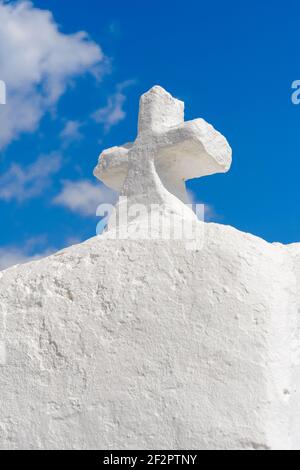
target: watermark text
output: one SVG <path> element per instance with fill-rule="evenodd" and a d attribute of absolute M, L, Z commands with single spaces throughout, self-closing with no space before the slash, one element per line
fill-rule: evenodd
<path fill-rule="evenodd" d="M 6 104 L 6 85 L 4 81 L 2 80 L 0 80 L 0 106 L 2 103 L 2 105 Z"/>

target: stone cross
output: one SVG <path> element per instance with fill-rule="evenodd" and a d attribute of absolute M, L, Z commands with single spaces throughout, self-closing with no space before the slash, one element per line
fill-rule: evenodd
<path fill-rule="evenodd" d="M 188 202 L 185 186 L 187 180 L 217 173 L 227 172 L 231 165 L 231 149 L 226 139 L 210 125 L 202 119 L 184 122 L 184 103 L 172 97 L 169 93 L 159 86 L 155 86 L 141 97 L 138 124 L 138 135 L 135 142 L 104 150 L 100 156 L 98 164 L 94 171 L 94 175 L 106 185 L 135 203 L 149 204 L 164 203 L 177 198 L 184 202 Z"/>

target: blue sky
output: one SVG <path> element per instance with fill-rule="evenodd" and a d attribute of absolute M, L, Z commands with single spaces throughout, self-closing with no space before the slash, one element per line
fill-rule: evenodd
<path fill-rule="evenodd" d="M 227 175 L 216 175 L 189 182 L 188 186 L 198 200 L 207 203 L 211 209 L 211 219 L 257 235 L 269 240 L 287 243 L 300 241 L 299 175 L 300 165 L 300 106 L 291 104 L 292 82 L 300 78 L 299 53 L 299 2 L 243 2 L 235 0 L 205 2 L 200 0 L 173 1 L 93 0 L 39 0 L 32 2 L 4 2 L 0 0 L 0 78 L 8 83 L 7 105 L 0 105 L 0 267 L 53 251 L 94 236 L 97 220 L 92 211 L 96 201 L 106 193 L 92 175 L 100 150 L 135 139 L 139 96 L 155 84 L 161 85 L 186 103 L 186 119 L 203 117 L 225 135 L 234 150 L 232 170 Z"/>

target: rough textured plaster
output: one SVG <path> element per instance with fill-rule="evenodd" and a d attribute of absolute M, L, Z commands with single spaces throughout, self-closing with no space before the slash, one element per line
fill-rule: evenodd
<path fill-rule="evenodd" d="M 293 384 L 292 369 L 297 327 L 296 284 L 292 260 L 283 246 L 273 246 L 255 237 L 225 226 L 206 224 L 204 248 L 198 252 L 187 250 L 184 242 L 148 241 L 114 241 L 99 237 L 65 250 L 45 259 L 10 269 L 0 274 L 0 315 L 2 338 L 6 345 L 7 363 L 0 366 L 0 385 L 2 405 L 0 409 L 0 448 L 64 448 L 233 449 L 271 449 L 292 447 Z"/>

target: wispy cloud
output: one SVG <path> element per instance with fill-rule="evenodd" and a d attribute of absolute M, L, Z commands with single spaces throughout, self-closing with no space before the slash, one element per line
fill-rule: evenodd
<path fill-rule="evenodd" d="M 36 8 L 31 1 L 6 2 L 0 1 L 0 63 L 1 79 L 5 81 L 7 86 L 7 104 L 0 107 L 0 150 L 6 146 L 23 132 L 31 132 L 35 130 L 44 114 L 55 106 L 57 102 L 66 89 L 71 80 L 80 75 L 91 72 L 98 80 L 107 70 L 108 61 L 98 44 L 92 41 L 85 32 L 78 32 L 74 34 L 65 34 L 61 32 L 50 11 Z"/>
<path fill-rule="evenodd" d="M 16 265 L 23 264 L 32 261 L 47 257 L 59 250 L 55 247 L 49 245 L 48 237 L 45 235 L 40 235 L 28 239 L 23 242 L 22 246 L 12 245 L 0 246 L 0 271 Z M 83 242 L 82 238 L 78 237 L 67 237 L 63 243 L 63 247 L 68 247 Z"/>
<path fill-rule="evenodd" d="M 126 101 L 125 89 L 134 84 L 136 82 L 133 80 L 128 80 L 117 85 L 115 93 L 108 97 L 107 106 L 100 108 L 91 115 L 95 122 L 103 124 L 105 133 L 109 132 L 112 127 L 116 125 L 120 122 L 125 119 L 126 113 L 124 110 L 124 105 Z"/>
<path fill-rule="evenodd" d="M 23 167 L 17 164 L 13 163 L 7 171 L 0 176 L 0 199 L 7 202 L 15 200 L 20 203 L 38 196 L 51 184 L 53 175 L 54 175 L 60 170 L 62 163 L 62 157 L 58 154 L 51 154 L 46 156 L 41 156 L 33 163 L 27 166 Z"/>
<path fill-rule="evenodd" d="M 65 125 L 60 134 L 60 137 L 62 141 L 64 147 L 68 146 L 69 145 L 73 142 L 81 140 L 83 138 L 83 134 L 81 133 L 81 129 L 83 125 L 81 122 L 72 120 L 70 120 L 65 123 Z"/>
<path fill-rule="evenodd" d="M 38 236 L 40 237 L 31 238 L 26 241 L 22 245 L 22 247 L 11 245 L 0 247 L 0 271 L 8 268 L 15 265 L 24 263 L 42 258 L 48 256 L 58 250 L 54 248 L 44 246 L 47 244 L 47 237 L 43 236 Z"/>
<path fill-rule="evenodd" d="M 53 201 L 54 204 L 60 205 L 80 215 L 88 217 L 91 216 L 95 216 L 98 205 L 102 203 L 114 203 L 116 199 L 116 193 L 102 185 L 93 183 L 88 180 L 81 180 L 77 181 L 63 181 L 63 188 L 61 192 Z"/>
<path fill-rule="evenodd" d="M 16 247 L 10 246 L 2 248 L 0 248 L 0 271 L 8 268 L 12 266 L 25 263 L 31 260 L 35 259 L 35 257 L 32 257 L 28 256 L 24 253 L 22 249 Z"/>

